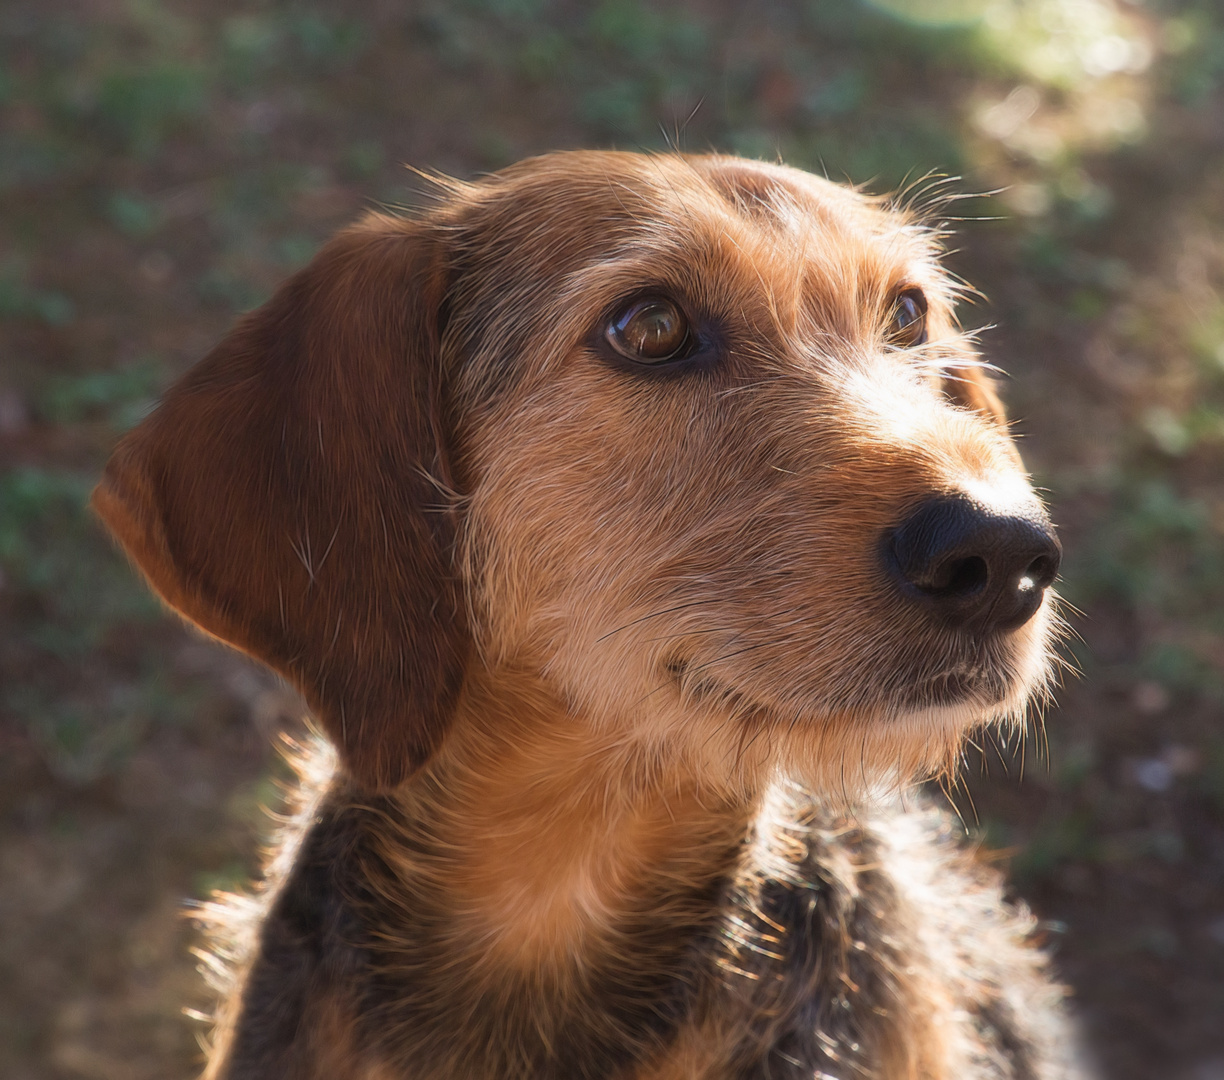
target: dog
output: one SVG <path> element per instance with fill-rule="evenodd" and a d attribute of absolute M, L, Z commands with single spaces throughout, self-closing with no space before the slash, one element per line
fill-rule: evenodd
<path fill-rule="evenodd" d="M 212 907 L 226 985 L 206 1076 L 234 1080 L 599 1080 L 1068 1078 L 1079 1075 L 1072 1031 L 1029 913 L 1004 903 L 998 878 L 961 849 L 945 816 L 897 797 L 911 781 L 953 768 L 968 730 L 1016 724 L 1051 682 L 1059 542 L 1025 474 L 988 371 L 954 318 L 960 288 L 940 266 L 940 235 L 903 206 L 785 167 L 727 157 L 570 151 L 531 159 L 472 183 L 440 179 L 437 203 L 415 217 L 375 213 L 338 235 L 165 395 L 160 407 L 116 447 L 93 505 L 166 603 L 208 634 L 261 660 L 300 689 L 333 749 L 308 753 L 300 808 L 258 894 Z"/>

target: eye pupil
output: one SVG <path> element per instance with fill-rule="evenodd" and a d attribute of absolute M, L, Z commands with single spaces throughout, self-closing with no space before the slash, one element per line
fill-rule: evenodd
<path fill-rule="evenodd" d="M 641 362 L 654 363 L 674 358 L 681 352 L 690 337 L 687 320 L 676 304 L 666 299 L 650 299 L 633 303 L 613 318 L 606 331 L 606 337 L 617 351 L 628 358 Z"/>
<path fill-rule="evenodd" d="M 920 289 L 910 289 L 901 293 L 893 307 L 892 316 L 888 337 L 890 343 L 899 348 L 913 348 L 926 342 L 927 336 L 925 319 L 927 311 L 927 301 Z"/>

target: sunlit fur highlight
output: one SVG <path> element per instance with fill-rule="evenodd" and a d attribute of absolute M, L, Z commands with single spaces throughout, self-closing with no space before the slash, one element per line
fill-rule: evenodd
<path fill-rule="evenodd" d="M 1048 693 L 1057 620 L 1050 598 L 1023 627 L 982 639 L 941 624 L 903 594 L 880 567 L 880 538 L 930 497 L 964 492 L 1005 512 L 1039 512 L 985 365 L 953 314 L 964 289 L 940 268 L 941 235 L 909 209 L 787 168 L 715 156 L 567 153 L 530 160 L 471 184 L 438 178 L 436 203 L 414 220 L 376 213 L 346 232 L 236 331 L 118 451 L 94 503 L 162 595 L 194 622 L 286 673 L 312 701 L 339 760 L 305 754 L 302 801 L 256 898 L 213 903 L 199 913 L 219 943 L 207 963 L 223 993 L 207 1078 L 322 1080 L 602 1080 L 1071 1078 L 1073 1049 L 1027 913 L 1004 906 L 997 879 L 955 848 L 946 820 L 896 802 L 914 780 L 951 771 L 968 734 L 984 725 L 1019 730 L 1030 703 Z M 717 361 L 682 373 L 634 370 L 600 349 L 602 327 L 621 303 L 646 291 L 678 297 L 717 341 Z M 906 288 L 926 296 L 928 343 L 902 350 L 889 341 L 892 304 Z M 243 493 L 266 489 L 270 502 L 201 537 L 229 470 Z M 366 502 L 345 504 L 347 474 Z"/>
<path fill-rule="evenodd" d="M 876 510 L 877 520 L 844 543 L 871 560 L 870 532 L 896 520 L 906 502 L 969 480 L 1007 481 L 1023 499 L 1032 499 L 1011 444 L 980 419 L 943 404 L 931 372 L 961 380 L 981 372 L 977 358 L 952 323 L 951 305 L 958 291 L 938 269 L 936 239 L 915 221 L 884 212 L 869 200 L 794 171 L 735 164 L 714 184 L 754 210 L 748 221 L 728 220 L 725 206 L 711 202 L 706 173 L 656 161 L 651 172 L 666 172 L 666 214 L 624 206 L 631 219 L 650 223 L 631 243 L 608 243 L 596 262 L 559 278 L 555 291 L 528 275 L 497 293 L 497 304 L 528 312 L 547 335 L 535 351 L 543 393 L 532 392 L 530 367 L 499 421 L 482 427 L 493 439 L 466 509 L 468 578 L 482 586 L 473 598 L 499 662 L 527 648 L 553 671 L 572 661 L 564 684 L 597 719 L 617 702 L 619 715 L 607 719 L 627 735 L 675 744 L 690 730 L 709 776 L 751 789 L 779 758 L 826 791 L 858 788 L 883 776 L 896 782 L 943 769 L 954 759 L 966 726 L 1019 722 L 1048 665 L 1046 613 L 984 660 L 1012 665 L 1009 693 L 991 703 L 967 702 L 957 709 L 901 708 L 879 684 L 895 669 L 897 683 L 913 685 L 913 673 L 886 657 L 891 647 L 924 653 L 935 647 L 947 669 L 960 646 L 945 635 L 909 627 L 899 644 L 879 631 L 892 620 L 892 597 L 874 597 L 881 615 L 873 620 L 863 606 L 871 590 L 857 581 L 827 605 L 847 614 L 844 623 L 790 615 L 809 595 L 789 590 L 786 603 L 759 621 L 774 643 L 742 642 L 748 630 L 729 619 L 724 639 L 752 649 L 751 665 L 717 679 L 725 659 L 713 648 L 670 686 L 665 655 L 687 639 L 709 642 L 720 637 L 692 583 L 693 552 L 735 535 L 745 507 L 783 526 L 806 503 L 814 532 L 834 513 L 829 533 Z M 773 340 L 745 342 L 752 377 L 710 396 L 711 407 L 739 406 L 746 397 L 768 398 L 757 412 L 741 408 L 740 443 L 719 448 L 727 458 L 768 448 L 739 491 L 695 489 L 690 506 L 679 491 L 662 441 L 682 426 L 685 414 L 653 417 L 650 446 L 620 448 L 634 418 L 605 410 L 601 372 L 575 385 L 568 411 L 557 409 L 557 375 L 591 313 L 646 279 L 691 295 L 703 293 L 716 305 L 719 286 Z M 900 358 L 882 346 L 888 298 L 902 283 L 922 284 L 931 302 L 934 334 L 918 355 Z M 811 481 L 832 468 L 854 468 L 865 490 L 859 504 L 829 501 Z M 769 658 L 788 664 L 781 678 L 764 655 L 782 652 L 787 639 L 826 661 L 809 686 L 794 687 L 803 659 Z M 806 491 L 781 492 L 775 482 L 807 440 L 820 456 L 799 456 Z M 588 481 L 588 463 L 607 456 L 625 464 L 613 480 L 606 466 Z M 717 719 L 694 730 L 688 723 L 693 704 L 699 703 Z M 771 413 L 787 421 L 772 434 L 751 420 Z M 608 504 L 607 493 L 638 489 L 636 503 Z M 590 505 L 595 530 L 585 533 L 575 505 Z M 768 209 L 783 225 L 761 219 L 763 190 L 775 200 Z M 803 560 L 790 547 L 780 553 L 792 573 Z M 519 533 L 547 534 L 550 551 Z M 589 564 L 574 563 L 573 553 L 589 553 Z M 913 473 L 909 492 L 897 472 Z"/>
<path fill-rule="evenodd" d="M 283 811 L 274 815 L 276 827 L 272 843 L 265 849 L 262 879 L 252 893 L 215 892 L 211 901 L 191 905 L 187 912 L 200 929 L 207 932 L 209 948 L 191 950 L 200 962 L 200 970 L 218 1001 L 212 1015 L 189 1010 L 187 1014 L 210 1025 L 211 1036 L 200 1040 L 210 1062 L 200 1080 L 213 1080 L 224 1065 L 242 1002 L 246 977 L 258 954 L 260 928 L 271 903 L 289 875 L 299 852 L 302 838 L 318 813 L 334 775 L 336 762 L 334 750 L 317 735 L 304 744 L 283 735 L 282 753 L 293 771 L 296 783 L 287 791 Z"/>

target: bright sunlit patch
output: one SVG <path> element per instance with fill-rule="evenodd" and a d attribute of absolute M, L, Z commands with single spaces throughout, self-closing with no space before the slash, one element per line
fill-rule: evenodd
<path fill-rule="evenodd" d="M 974 476 L 964 476 L 959 479 L 959 486 L 965 495 L 982 508 L 998 514 L 1024 516 L 1035 509 L 1034 497 L 1026 477 L 1019 473 L 1013 474 L 992 475 L 989 479 L 984 480 Z"/>
<path fill-rule="evenodd" d="M 946 27 L 971 25 L 982 18 L 990 6 L 990 0 L 867 0 L 870 5 L 908 23 L 921 25 Z"/>
<path fill-rule="evenodd" d="M 1117 75 L 1137 75 L 1149 68 L 1155 52 L 1142 23 L 1113 0 L 865 0 L 872 7 L 906 24 L 935 29 L 965 28 L 974 30 L 978 47 L 990 52 L 1038 83 L 1070 90 Z"/>

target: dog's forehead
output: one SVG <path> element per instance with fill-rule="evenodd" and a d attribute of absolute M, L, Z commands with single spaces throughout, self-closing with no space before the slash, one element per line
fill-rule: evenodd
<path fill-rule="evenodd" d="M 702 309 L 761 325 L 777 320 L 794 327 L 806 312 L 807 324 L 850 335 L 877 319 L 882 300 L 907 284 L 932 285 L 931 300 L 941 306 L 943 289 L 930 234 L 882 201 L 793 168 L 720 156 L 649 155 L 586 151 L 555 154 L 520 163 L 462 191 L 451 232 L 455 276 L 450 295 L 448 336 L 458 354 L 473 359 L 464 378 L 491 390 L 525 368 L 543 367 L 587 334 L 609 307 L 647 288 L 674 294 Z"/>
<path fill-rule="evenodd" d="M 790 167 L 721 156 L 647 155 L 611 152 L 567 152 L 529 160 L 491 178 L 493 220 L 481 215 L 483 228 L 517 237 L 523 253 L 535 255 L 543 247 L 552 255 L 543 265 L 568 257 L 577 262 L 643 244 L 661 249 L 703 233 L 707 238 L 729 233 L 734 239 L 760 239 L 790 245 L 797 254 L 808 244 L 886 247 L 899 258 L 920 257 L 927 253 L 922 230 L 915 228 L 907 216 L 860 192 Z"/>
<path fill-rule="evenodd" d="M 826 233 L 831 237 L 869 239 L 893 237 L 908 224 L 903 216 L 885 208 L 880 202 L 853 189 L 787 166 L 730 158 L 696 158 L 692 163 L 740 217 L 746 217 L 763 227 L 799 232 L 813 230 Z"/>

